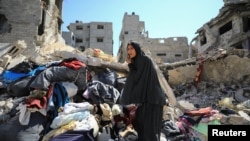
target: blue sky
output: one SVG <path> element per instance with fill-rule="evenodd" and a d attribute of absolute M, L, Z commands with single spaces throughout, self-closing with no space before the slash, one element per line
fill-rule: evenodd
<path fill-rule="evenodd" d="M 207 22 L 218 15 L 220 10 L 224 4 L 223 0 L 63 0 L 63 6 L 62 17 L 64 22 L 62 26 L 62 31 L 68 31 L 66 27 L 77 20 L 84 22 L 82 23 L 95 22 L 113 22 L 113 34 L 114 46 L 113 54 L 117 55 L 119 44 L 119 36 L 121 29 L 122 25 L 122 21 L 125 11 L 129 14 L 133 12 L 140 17 L 140 21 L 145 21 L 145 28 L 149 33 L 149 38 L 166 38 L 171 37 L 186 36 L 189 43 L 196 34 L 194 33 Z"/>

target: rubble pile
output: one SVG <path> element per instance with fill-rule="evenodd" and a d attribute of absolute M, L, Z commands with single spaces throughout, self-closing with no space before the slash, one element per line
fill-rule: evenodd
<path fill-rule="evenodd" d="M 202 68 L 200 79 L 198 82 L 194 80 L 197 76 L 199 65 L 201 62 L 197 61 L 196 60 L 195 64 L 177 67 L 178 68 L 172 68 L 164 71 L 168 71 L 168 81 L 171 86 L 176 97 L 177 101 L 186 101 L 192 103 L 193 107 L 197 108 L 212 107 L 213 109 L 220 110 L 223 108 L 228 108 L 236 111 L 245 109 L 246 112 L 249 107 L 245 105 L 246 106 L 240 107 L 244 101 L 246 104 L 249 99 L 249 92 L 248 90 L 250 86 L 248 67 L 249 67 L 249 51 L 243 50 L 234 49 L 232 50 L 224 50 L 219 52 L 210 52 L 202 57 L 205 61 L 202 62 Z M 226 99 L 230 99 L 230 101 L 224 100 Z M 199 58 L 194 59 L 199 61 Z M 185 61 L 181 64 L 186 64 Z M 172 66 L 169 63 L 168 66 Z M 190 62 L 190 60 L 187 61 Z"/>
<path fill-rule="evenodd" d="M 243 119 L 241 120 L 236 122 L 236 121 L 231 122 L 225 121 L 223 121 L 223 124 L 250 124 L 249 117 L 249 116 L 241 117 L 242 116 L 236 113 L 240 112 L 238 111 L 243 111 L 248 114 L 249 114 L 249 105 L 250 107 L 249 95 L 245 94 L 249 92 L 244 92 L 244 89 L 249 89 L 249 87 L 243 88 L 239 86 L 236 85 L 228 86 L 222 83 L 218 84 L 216 84 L 212 82 L 205 82 L 203 81 L 199 83 L 197 87 L 191 83 L 187 83 L 174 87 L 173 88 L 174 93 L 176 94 L 178 103 L 178 107 L 183 110 L 182 111 L 202 108 L 211 107 L 215 110 L 219 111 L 224 114 L 224 118 L 232 116 L 233 118 L 236 114 L 240 119 L 240 117 Z M 223 113 L 225 109 L 229 110 L 235 114 L 233 114 Z"/>
<path fill-rule="evenodd" d="M 192 138 L 198 138 L 202 140 L 207 140 L 207 126 L 210 124 L 238 124 L 250 125 L 250 96 L 249 75 L 247 70 L 249 60 L 247 51 L 239 51 L 234 50 L 234 53 L 227 51 L 220 52 L 220 54 L 207 54 L 202 62 L 197 57 L 191 64 L 183 62 L 173 67 L 168 67 L 163 71 L 164 66 L 156 65 L 160 80 L 168 97 L 167 101 L 170 102 L 164 108 L 162 136 L 162 140 L 170 138 L 174 140 Z M 124 137 L 132 134 L 136 139 L 136 131 L 128 127 L 124 128 L 116 135 L 104 135 L 103 128 L 107 128 L 112 129 L 109 121 L 115 118 L 123 112 L 121 105 L 117 104 L 116 101 L 120 94 L 124 83 L 126 80 L 125 76 L 128 71 L 126 64 L 121 64 L 112 59 L 103 58 L 96 56 L 92 56 L 93 51 L 89 50 L 88 52 L 83 53 L 60 43 L 56 43 L 45 49 L 36 50 L 30 58 L 23 56 L 21 51 L 2 62 L 2 73 L 22 62 L 31 62 L 38 65 L 45 65 L 52 62 L 74 57 L 86 63 L 88 67 L 93 80 L 96 80 L 90 84 L 99 85 L 91 87 L 96 89 L 95 92 L 101 87 L 108 91 L 101 91 L 103 95 L 113 93 L 115 98 L 107 103 L 89 105 L 89 111 L 95 120 L 92 120 L 90 127 L 94 129 L 94 136 L 99 139 L 103 138 L 115 140 L 120 134 Z M 2 81 L 0 99 L 0 124 L 5 125 L 9 121 L 13 120 L 19 112 L 20 104 L 26 97 L 12 97 L 6 90 L 6 85 L 4 85 L 4 78 L 2 75 L 1 79 Z M 71 102 L 86 105 L 90 102 L 77 94 L 74 85 L 64 84 Z M 49 140 L 59 135 L 59 131 L 63 132 L 65 128 L 72 129 L 76 126 L 74 122 L 70 122 L 64 126 L 54 123 L 52 127 L 56 126 L 58 130 L 54 130 L 48 134 L 44 134 L 44 140 Z M 115 78 L 119 85 L 114 85 L 113 81 L 100 81 L 101 74 L 110 78 Z M 169 125 L 175 127 L 175 134 L 172 134 L 167 130 Z M 185 132 L 181 130 L 186 124 L 189 128 Z M 197 68 L 201 67 L 201 62 L 202 66 L 201 73 Z M 239 69 L 244 66 L 246 69 Z M 9 56 L 14 55 L 9 52 Z M 216 69 L 211 67 L 216 65 Z M 185 120 L 190 120 L 187 124 Z M 107 83 L 110 83 L 106 89 Z M 64 109 L 58 109 L 60 112 Z M 194 79 L 198 76 L 199 79 Z M 232 67 L 236 65 L 237 63 L 237 67 Z"/>

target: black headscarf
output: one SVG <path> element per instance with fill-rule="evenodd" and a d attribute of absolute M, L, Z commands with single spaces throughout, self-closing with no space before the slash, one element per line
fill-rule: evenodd
<path fill-rule="evenodd" d="M 138 104 L 147 103 L 156 104 L 160 104 L 162 105 L 166 103 L 166 95 L 162 89 L 160 85 L 160 83 L 157 76 L 156 70 L 153 63 L 149 57 L 145 55 L 145 54 L 141 49 L 140 45 L 133 41 L 127 44 L 129 45 L 129 44 L 133 46 L 136 52 L 136 56 L 134 57 L 129 65 L 130 70 L 127 77 L 121 97 L 121 104 L 125 105 L 132 104 Z"/>

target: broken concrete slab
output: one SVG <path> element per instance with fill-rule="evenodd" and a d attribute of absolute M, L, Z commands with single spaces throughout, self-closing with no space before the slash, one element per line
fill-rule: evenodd
<path fill-rule="evenodd" d="M 201 78 L 201 80 L 205 81 L 209 81 L 217 83 L 236 83 L 241 82 L 242 85 L 246 85 L 250 83 L 250 74 L 248 70 L 250 70 L 250 58 L 246 57 L 240 57 L 237 55 L 230 55 L 223 58 L 220 58 L 216 60 L 208 60 L 204 62 L 203 66 L 203 70 Z M 170 70 L 166 70 L 168 71 L 169 79 L 168 81 L 170 85 L 178 85 L 187 82 L 192 82 L 197 72 L 198 65 L 189 65 L 184 67 L 180 67 Z"/>

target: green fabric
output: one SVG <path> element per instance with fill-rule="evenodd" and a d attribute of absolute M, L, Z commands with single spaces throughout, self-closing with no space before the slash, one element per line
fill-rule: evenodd
<path fill-rule="evenodd" d="M 208 132 L 208 125 L 220 125 L 220 124 L 219 120 L 213 120 L 207 123 L 200 123 L 197 125 L 192 127 L 194 130 L 206 136 L 207 136 Z"/>

